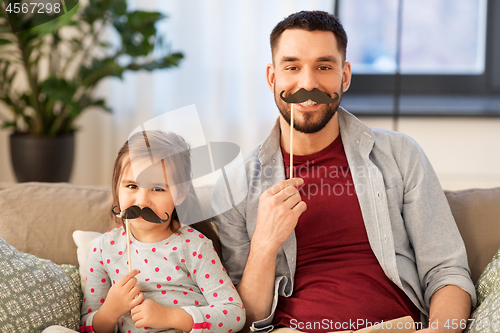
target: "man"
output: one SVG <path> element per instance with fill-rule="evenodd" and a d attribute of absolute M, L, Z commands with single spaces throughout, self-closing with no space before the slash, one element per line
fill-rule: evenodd
<path fill-rule="evenodd" d="M 315 11 L 292 14 L 277 25 L 271 35 L 272 63 L 267 66 L 267 80 L 280 112 L 279 119 L 267 139 L 246 157 L 247 183 L 240 188 L 250 188 L 246 199 L 230 211 L 216 217 L 227 269 L 243 300 L 247 313 L 247 325 L 251 330 L 268 331 L 275 327 L 290 327 L 312 332 L 359 329 L 383 321 L 408 316 L 437 331 L 462 331 L 475 301 L 475 290 L 470 278 L 464 246 L 437 178 L 425 155 L 414 141 L 400 133 L 383 130 L 372 130 L 339 106 L 342 95 L 351 84 L 351 66 L 346 60 L 347 37 L 339 21 L 328 13 Z M 331 98 L 340 97 L 336 102 L 328 104 L 317 103 L 311 100 L 294 105 L 294 130 L 290 127 L 290 104 L 284 102 L 279 94 L 287 97 L 302 89 L 309 91 L 318 89 Z M 294 171 L 297 178 L 289 179 L 290 133 L 294 131 Z M 212 200 L 215 209 L 222 198 L 216 194 L 222 187 L 217 183 Z"/>

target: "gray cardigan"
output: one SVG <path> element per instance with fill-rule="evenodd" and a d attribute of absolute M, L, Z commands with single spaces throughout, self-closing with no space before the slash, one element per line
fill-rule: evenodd
<path fill-rule="evenodd" d="M 429 314 L 431 296 L 439 289 L 447 285 L 457 285 L 471 295 L 472 305 L 476 302 L 475 288 L 471 280 L 464 245 L 437 177 L 424 153 L 415 141 L 403 134 L 387 130 L 371 129 L 340 106 L 338 113 L 340 133 L 353 178 L 371 248 L 388 278 L 403 290 L 422 313 L 424 322 Z M 273 185 L 285 179 L 282 153 L 280 149 L 280 130 L 278 120 L 269 136 L 245 158 L 247 183 L 240 186 L 241 191 L 248 188 L 247 198 L 231 210 L 215 218 L 223 248 L 223 255 L 228 272 L 235 285 L 239 283 L 249 254 L 250 240 L 255 229 L 260 194 Z M 275 294 L 288 297 L 293 293 L 293 281 L 296 264 L 296 238 L 293 232 L 279 250 L 276 263 Z M 252 329 L 259 331 L 269 331 L 278 299 L 275 295 L 271 313 L 268 318 L 252 324 Z M 219 190 L 223 187 L 223 183 L 217 183 L 211 199 L 215 211 L 224 197 Z M 236 193 L 240 190 L 234 185 L 230 191 Z"/>

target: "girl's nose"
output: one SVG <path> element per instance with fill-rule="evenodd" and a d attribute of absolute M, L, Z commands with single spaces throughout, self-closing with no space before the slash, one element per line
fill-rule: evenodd
<path fill-rule="evenodd" d="M 143 188 L 139 188 L 135 200 L 135 204 L 140 207 L 142 208 L 145 207 L 150 207 L 149 193 L 151 193 L 149 191 Z"/>

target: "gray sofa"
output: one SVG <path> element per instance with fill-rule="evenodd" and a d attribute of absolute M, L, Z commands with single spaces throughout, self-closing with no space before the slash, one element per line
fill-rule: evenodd
<path fill-rule="evenodd" d="M 111 204 L 111 192 L 109 188 L 71 185 L 63 183 L 52 184 L 44 183 L 33 183 L 11 184 L 0 183 L 0 237 L 19 251 L 29 253 L 41 258 L 48 259 L 57 264 L 67 264 L 78 265 L 77 256 L 77 249 L 72 238 L 73 230 L 83 230 L 104 232 L 114 227 L 110 212 Z M 445 192 L 453 214 L 466 246 L 473 281 L 476 282 L 482 272 L 500 246 L 500 187 L 490 189 L 475 189 Z M 209 190 L 198 192 L 202 204 L 208 202 Z"/>

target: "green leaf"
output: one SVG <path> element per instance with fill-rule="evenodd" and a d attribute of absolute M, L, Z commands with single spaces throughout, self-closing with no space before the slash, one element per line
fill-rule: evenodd
<path fill-rule="evenodd" d="M 11 127 L 15 128 L 17 125 L 16 121 L 5 121 L 2 125 L 2 127 L 0 128 L 4 129 L 11 128 Z"/>
<path fill-rule="evenodd" d="M 6 39 L 0 39 L 0 46 L 11 44 L 13 43 L 13 41 Z"/>
<path fill-rule="evenodd" d="M 124 70 L 124 68 L 117 63 L 113 57 L 101 60 L 94 60 L 91 67 L 84 67 L 81 69 L 82 77 L 82 85 L 86 87 L 93 86 L 103 78 L 109 76 L 113 76 L 121 78 Z"/>
<path fill-rule="evenodd" d="M 45 93 L 46 96 L 52 98 L 62 101 L 65 104 L 72 104 L 73 97 L 76 92 L 76 86 L 74 82 L 70 82 L 60 78 L 54 76 L 50 76 L 45 80 L 41 84 L 41 92 Z"/>

